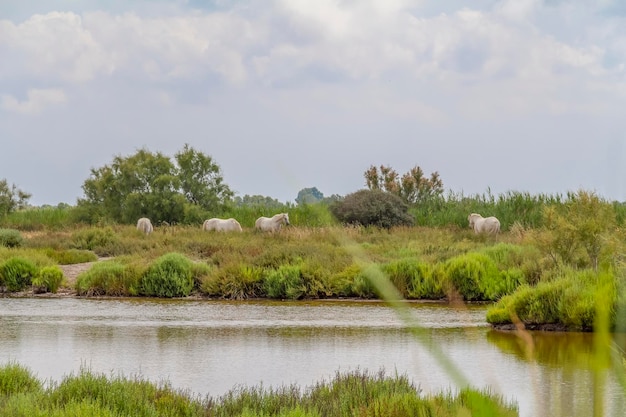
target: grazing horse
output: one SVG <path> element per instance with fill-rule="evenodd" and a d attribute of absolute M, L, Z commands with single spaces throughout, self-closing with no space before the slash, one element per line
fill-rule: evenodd
<path fill-rule="evenodd" d="M 476 234 L 486 233 L 485 234 L 497 236 L 500 231 L 500 223 L 497 218 L 492 216 L 485 218 L 480 215 L 481 214 L 473 213 L 468 216 L 469 227 L 473 229 Z"/>
<path fill-rule="evenodd" d="M 255 228 L 262 231 L 269 231 L 274 232 L 280 230 L 283 224 L 288 225 L 290 224 L 288 214 L 286 213 L 279 213 L 270 218 L 266 217 L 261 217 L 256 220 L 255 224 Z"/>
<path fill-rule="evenodd" d="M 203 224 L 202 229 L 206 231 L 215 231 L 226 232 L 233 231 L 242 232 L 242 228 L 240 224 L 236 219 L 232 218 L 227 219 L 211 218 L 212 219 L 205 220 Z"/>
<path fill-rule="evenodd" d="M 145 218 L 141 218 L 137 221 L 137 225 L 136 228 L 147 235 L 153 232 L 153 226 L 150 220 L 150 219 L 143 217 Z"/>

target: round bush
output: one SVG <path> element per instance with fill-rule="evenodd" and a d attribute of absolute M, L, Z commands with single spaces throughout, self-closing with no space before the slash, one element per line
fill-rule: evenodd
<path fill-rule="evenodd" d="M 330 206 L 331 212 L 339 222 L 346 224 L 353 224 L 367 226 L 374 226 L 384 228 L 390 228 L 396 226 L 409 226 L 414 224 L 414 219 L 408 212 L 408 205 L 399 197 L 393 194 L 379 190 L 361 190 L 348 195 L 341 201 L 337 201 Z"/>
<path fill-rule="evenodd" d="M 31 284 L 33 277 L 37 274 L 38 269 L 34 263 L 27 259 L 16 257 L 10 258 L 0 266 L 0 283 L 5 286 L 8 292 L 14 292 L 21 291 L 29 285 Z"/>
<path fill-rule="evenodd" d="M 158 258 L 148 269 L 142 278 L 141 283 L 141 293 L 146 296 L 165 297 L 167 298 L 188 296 L 191 292 L 194 285 L 194 281 L 192 271 L 192 262 L 182 254 L 174 253 L 170 253 Z"/>

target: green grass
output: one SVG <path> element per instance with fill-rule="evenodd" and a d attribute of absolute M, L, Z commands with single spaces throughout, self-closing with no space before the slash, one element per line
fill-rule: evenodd
<path fill-rule="evenodd" d="M 68 375 L 60 381 L 51 381 L 46 388 L 28 369 L 13 363 L 0 367 L 0 414 L 14 417 L 53 416 L 65 417 L 120 416 L 154 417 L 259 416 L 334 416 L 338 417 L 367 416 L 457 416 L 461 415 L 484 416 L 518 416 L 517 406 L 492 393 L 466 388 L 456 393 L 448 392 L 435 395 L 424 395 L 406 376 L 397 374 L 389 376 L 382 371 L 371 373 L 366 371 L 338 372 L 332 379 L 320 381 L 309 387 L 301 387 L 293 385 L 268 388 L 261 386 L 239 386 L 218 397 L 200 397 L 187 391 L 174 389 L 166 382 L 155 384 L 141 378 L 99 374 L 83 369 L 77 374 Z"/>

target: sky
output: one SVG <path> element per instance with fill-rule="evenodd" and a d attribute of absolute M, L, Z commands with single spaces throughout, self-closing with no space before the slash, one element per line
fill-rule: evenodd
<path fill-rule="evenodd" d="M 0 2 L 0 178 L 31 194 L 31 205 L 76 203 L 92 170 L 110 164 L 116 156 L 131 156 L 142 148 L 172 157 L 187 144 L 212 158 L 220 167 L 225 182 L 238 196 L 261 195 L 292 203 L 301 189 L 315 187 L 325 195 L 345 195 L 365 188 L 364 172 L 371 166 L 389 165 L 401 175 L 417 165 L 427 174 L 438 172 L 447 192 L 472 194 L 519 192 L 535 194 L 561 194 L 581 190 L 592 191 L 609 200 L 626 201 L 626 2 L 622 0 L 314 0 L 213 0 L 32 0 Z"/>

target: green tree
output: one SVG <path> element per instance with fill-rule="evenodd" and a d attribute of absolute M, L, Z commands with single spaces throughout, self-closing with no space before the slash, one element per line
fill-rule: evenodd
<path fill-rule="evenodd" d="M 315 187 L 310 188 L 305 188 L 299 191 L 297 196 L 295 200 L 298 205 L 318 203 L 324 199 L 324 195 Z"/>
<path fill-rule="evenodd" d="M 143 148 L 130 156 L 115 156 L 111 164 L 91 170 L 91 176 L 83 184 L 84 198 L 78 200 L 78 207 L 84 214 L 87 220 L 94 221 L 104 217 L 125 223 L 133 223 L 139 217 L 148 217 L 156 224 L 163 222 L 173 223 L 186 221 L 186 213 L 196 213 L 191 207 L 200 207 L 204 209 L 215 209 L 233 194 L 223 182 L 219 168 L 210 158 L 185 145 L 184 149 L 176 154 L 177 165 L 168 157 L 159 152 L 153 153 Z"/>
<path fill-rule="evenodd" d="M 382 190 L 398 196 L 408 203 L 413 204 L 420 203 L 442 195 L 443 191 L 443 183 L 439 176 L 438 172 L 432 172 L 430 178 L 425 177 L 423 170 L 417 165 L 408 172 L 401 176 L 396 171 L 390 167 L 382 165 L 379 167 L 372 165 L 364 174 L 366 181 L 366 186 L 371 190 Z"/>
<path fill-rule="evenodd" d="M 0 217 L 4 216 L 15 211 L 26 207 L 31 196 L 32 195 L 17 188 L 15 184 L 9 185 L 6 179 L 2 179 L 0 182 Z"/>
<path fill-rule="evenodd" d="M 247 195 L 247 194 L 242 197 L 238 196 L 234 198 L 234 204 L 239 207 L 255 207 L 266 208 L 281 209 L 285 207 L 285 204 L 274 198 L 268 196 L 258 195 Z"/>
<path fill-rule="evenodd" d="M 226 202 L 232 199 L 233 193 L 230 189 L 223 181 L 220 167 L 213 161 L 211 157 L 195 150 L 185 143 L 183 150 L 177 153 L 175 157 L 178 164 L 178 175 L 183 194 L 188 201 L 208 211 L 216 211 Z"/>

